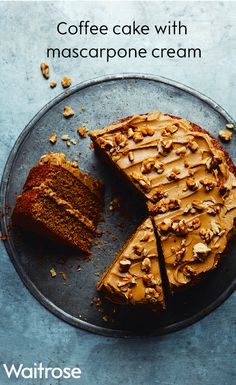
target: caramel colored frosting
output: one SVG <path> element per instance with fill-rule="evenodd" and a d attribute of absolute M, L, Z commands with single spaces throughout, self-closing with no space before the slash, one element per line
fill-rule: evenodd
<path fill-rule="evenodd" d="M 172 287 L 181 286 L 194 281 L 204 273 L 215 268 L 232 232 L 236 215 L 236 182 L 233 165 L 216 140 L 205 131 L 188 121 L 158 112 L 152 112 L 145 115 L 138 115 L 124 119 L 101 130 L 93 131 L 90 135 L 94 142 L 118 170 L 136 187 L 146 200 L 150 215 L 155 216 L 155 221 L 162 245 L 163 254 L 168 278 Z"/>
<path fill-rule="evenodd" d="M 104 274 L 98 285 L 98 290 L 102 290 L 113 302 L 120 303 L 133 303 L 159 305 L 159 306 L 164 307 L 163 289 L 161 283 L 161 278 L 158 260 L 156 241 L 151 220 L 148 218 L 137 230 L 135 233 L 122 249 L 114 262 Z"/>

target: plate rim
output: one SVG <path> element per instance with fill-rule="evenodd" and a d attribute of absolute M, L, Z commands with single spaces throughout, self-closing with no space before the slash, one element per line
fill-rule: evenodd
<path fill-rule="evenodd" d="M 6 216 L 6 196 L 9 176 L 13 167 L 17 151 L 24 142 L 36 123 L 53 107 L 69 96 L 84 89 L 101 83 L 105 83 L 111 81 L 131 79 L 152 81 L 169 85 L 188 93 L 203 101 L 225 118 L 229 122 L 235 123 L 234 119 L 217 103 L 209 97 L 193 88 L 174 80 L 165 77 L 144 73 L 122 73 L 120 74 L 112 74 L 101 76 L 81 82 L 75 85 L 68 90 L 62 92 L 47 103 L 38 111 L 21 132 L 15 142 L 9 154 L 2 174 L 0 190 L 1 208 L 1 212 L 4 214 L 1 219 L 1 225 L 2 233 L 8 234 Z M 12 243 L 8 239 L 3 242 L 8 255 L 15 269 L 23 283 L 30 293 L 42 305 L 53 314 L 64 321 L 78 328 L 101 335 L 109 337 L 121 337 L 126 338 L 131 337 L 140 338 L 157 336 L 162 335 L 180 330 L 193 324 L 206 316 L 223 303 L 233 292 L 236 288 L 236 277 L 223 293 L 211 303 L 208 307 L 182 321 L 176 322 L 170 325 L 160 327 L 151 333 L 144 333 L 115 329 L 111 329 L 95 325 L 69 314 L 47 299 L 30 279 L 15 256 Z"/>

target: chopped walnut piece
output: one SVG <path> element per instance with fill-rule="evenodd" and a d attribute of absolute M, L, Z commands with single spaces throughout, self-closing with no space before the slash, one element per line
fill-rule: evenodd
<path fill-rule="evenodd" d="M 141 173 L 137 172 L 133 172 L 131 175 L 134 180 L 139 183 L 139 184 L 144 190 L 149 191 L 151 186 L 151 183 L 147 176 L 146 176 Z"/>
<path fill-rule="evenodd" d="M 56 277 L 57 273 L 55 269 L 53 268 L 50 269 L 50 274 L 52 278 Z"/>
<path fill-rule="evenodd" d="M 133 139 L 135 143 L 141 142 L 143 140 L 143 136 L 141 132 L 135 132 L 133 136 Z"/>
<path fill-rule="evenodd" d="M 154 203 L 158 202 L 161 199 L 167 196 L 167 193 L 162 191 L 161 188 L 157 187 L 153 190 L 152 189 L 152 194 L 151 198 Z"/>
<path fill-rule="evenodd" d="M 171 133 L 172 134 L 178 130 L 178 127 L 175 125 L 169 125 L 171 126 L 167 126 L 165 129 L 166 131 Z"/>
<path fill-rule="evenodd" d="M 141 170 L 142 173 L 145 174 L 151 172 L 153 170 L 155 162 L 155 159 L 150 157 L 151 158 L 144 159 L 142 163 Z"/>
<path fill-rule="evenodd" d="M 128 154 L 129 161 L 132 162 L 134 161 L 134 156 L 132 151 L 129 151 Z"/>
<path fill-rule="evenodd" d="M 230 123 L 227 123 L 226 126 L 227 128 L 232 129 L 234 128 L 234 124 Z"/>
<path fill-rule="evenodd" d="M 170 218 L 165 218 L 161 224 L 159 226 L 160 231 L 165 233 L 166 232 L 171 229 L 172 221 Z"/>
<path fill-rule="evenodd" d="M 186 247 L 178 247 L 176 248 L 178 249 L 174 250 L 175 256 L 175 263 L 178 264 L 181 262 L 184 255 L 186 251 Z"/>
<path fill-rule="evenodd" d="M 216 182 L 213 180 L 209 178 L 204 178 L 200 180 L 200 183 L 205 187 L 206 191 L 210 191 L 216 186 Z"/>
<path fill-rule="evenodd" d="M 64 106 L 64 110 L 63 114 L 65 118 L 67 118 L 72 117 L 75 113 L 71 107 L 69 106 Z"/>
<path fill-rule="evenodd" d="M 153 136 L 155 132 L 155 130 L 151 127 L 147 127 L 147 135 L 149 136 Z"/>
<path fill-rule="evenodd" d="M 140 244 L 135 244 L 133 247 L 134 253 L 139 256 L 141 256 L 142 252 L 143 254 L 144 246 Z"/>
<path fill-rule="evenodd" d="M 154 165 L 154 167 L 156 170 L 158 174 L 160 174 L 164 172 L 164 164 L 161 162 L 156 161 Z"/>
<path fill-rule="evenodd" d="M 197 217 L 195 218 L 191 221 L 190 221 L 188 226 L 189 230 L 194 230 L 198 229 L 201 225 L 200 219 Z"/>
<path fill-rule="evenodd" d="M 193 255 L 194 259 L 196 259 L 200 261 L 204 261 L 206 257 L 207 257 L 211 250 L 212 249 L 208 248 L 206 244 L 202 243 L 198 243 L 194 245 L 193 250 Z"/>
<path fill-rule="evenodd" d="M 63 141 L 69 141 L 70 139 L 69 135 L 65 134 L 66 135 L 62 135 L 61 138 Z"/>
<path fill-rule="evenodd" d="M 133 137 L 134 133 L 133 129 L 130 127 L 128 129 L 127 136 L 129 139 Z"/>
<path fill-rule="evenodd" d="M 173 231 L 177 234 L 180 235 L 187 235 L 189 231 L 188 227 L 184 219 L 180 220 L 175 220 L 173 221 L 171 226 Z"/>
<path fill-rule="evenodd" d="M 75 139 L 71 139 L 71 143 L 74 145 L 78 144 L 77 143 L 77 140 Z"/>
<path fill-rule="evenodd" d="M 77 131 L 78 135 L 82 138 L 85 138 L 86 137 L 86 133 L 87 131 L 86 127 L 79 127 L 78 129 L 77 127 Z"/>
<path fill-rule="evenodd" d="M 220 209 L 219 205 L 215 204 L 214 202 L 208 201 L 205 203 L 206 207 L 206 212 L 209 214 L 214 216 L 219 213 Z"/>
<path fill-rule="evenodd" d="M 168 205 L 169 210 L 176 210 L 180 208 L 180 203 L 182 202 L 178 199 L 170 199 Z"/>
<path fill-rule="evenodd" d="M 108 138 L 99 138 L 98 140 L 101 147 L 102 148 L 108 150 L 113 148 L 114 146 L 114 144 L 111 138 L 110 137 Z M 77 129 L 78 134 L 82 137 L 83 137 L 85 136 L 83 136 L 85 131 L 80 130 L 85 128 L 83 127 L 81 127 Z M 82 136 L 81 135 L 82 133 Z"/>
<path fill-rule="evenodd" d="M 185 277 L 190 279 L 191 278 L 197 274 L 194 270 L 190 265 L 185 265 L 182 270 L 182 272 Z"/>
<path fill-rule="evenodd" d="M 185 155 L 187 150 L 185 146 L 182 146 L 178 148 L 177 147 L 176 154 L 182 156 L 180 155 Z"/>
<path fill-rule="evenodd" d="M 128 259 L 124 258 L 120 260 L 119 265 L 120 263 L 120 268 L 119 268 L 121 272 L 127 272 L 129 269 L 131 265 L 131 261 Z"/>
<path fill-rule="evenodd" d="M 149 274 L 144 274 L 142 278 L 145 285 L 145 286 L 152 287 L 158 285 L 162 284 L 161 283 L 161 280 L 157 278 L 156 279 L 152 273 L 147 273 Z"/>
<path fill-rule="evenodd" d="M 214 235 L 213 231 L 211 229 L 201 228 L 200 233 L 201 238 L 208 244 L 212 239 Z"/>
<path fill-rule="evenodd" d="M 61 80 L 61 84 L 63 88 L 67 88 L 70 87 L 72 82 L 71 83 L 71 78 L 67 77 L 63 77 L 62 82 Z"/>
<path fill-rule="evenodd" d="M 188 142 L 188 146 L 191 151 L 193 152 L 197 151 L 197 150 L 199 147 L 198 143 L 196 141 L 192 140 L 193 141 Z"/>
<path fill-rule="evenodd" d="M 177 181 L 181 178 L 177 175 L 180 173 L 180 170 L 179 170 L 175 168 L 176 169 L 174 169 L 167 175 L 167 179 L 170 181 Z"/>
<path fill-rule="evenodd" d="M 145 257 L 141 264 L 141 270 L 144 271 L 149 272 L 151 268 L 151 262 L 150 258 L 146 257 L 146 259 Z"/>
<path fill-rule="evenodd" d="M 143 136 L 147 136 L 147 128 L 148 127 L 144 126 L 142 127 L 141 128 L 141 132 Z"/>
<path fill-rule="evenodd" d="M 195 191 L 198 189 L 198 185 L 195 179 L 191 177 L 187 179 L 186 182 L 187 186 L 190 190 Z"/>
<path fill-rule="evenodd" d="M 220 223 L 218 223 L 213 220 L 211 222 L 211 230 L 213 231 L 214 235 L 219 235 L 219 234 L 221 231 L 221 226 L 218 224 Z"/>
<path fill-rule="evenodd" d="M 158 302 L 158 299 L 160 295 L 160 291 L 159 293 L 156 289 L 152 288 L 146 288 L 145 290 L 145 294 L 146 300 L 147 298 L 150 302 L 154 303 Z"/>
<path fill-rule="evenodd" d="M 42 63 L 41 66 L 41 71 L 44 78 L 47 79 L 49 78 L 49 65 L 46 63 Z"/>
<path fill-rule="evenodd" d="M 229 142 L 232 138 L 233 133 L 231 133 L 233 132 L 226 129 L 222 130 L 220 130 L 218 134 L 221 140 L 225 142 Z"/>
<path fill-rule="evenodd" d="M 58 84 L 54 81 L 53 80 L 50 84 L 50 88 L 55 88 L 57 85 Z"/>
<path fill-rule="evenodd" d="M 126 136 L 120 133 L 117 133 L 114 138 L 116 144 L 120 146 L 120 147 L 124 147 L 126 144 Z"/>
<path fill-rule="evenodd" d="M 57 140 L 57 134 L 53 133 L 52 133 L 49 139 L 49 141 L 53 144 L 55 144 Z"/>
<path fill-rule="evenodd" d="M 161 147 L 160 152 L 162 155 L 165 155 L 170 152 L 173 147 L 173 142 L 170 138 L 169 140 L 161 139 L 160 143 Z"/>
<path fill-rule="evenodd" d="M 140 240 L 142 242 L 147 242 L 150 238 L 150 232 L 146 231 L 145 230 Z"/>
<path fill-rule="evenodd" d="M 192 207 L 198 211 L 200 211 L 204 210 L 205 207 L 204 204 L 199 201 L 195 200 L 193 200 L 192 203 Z"/>

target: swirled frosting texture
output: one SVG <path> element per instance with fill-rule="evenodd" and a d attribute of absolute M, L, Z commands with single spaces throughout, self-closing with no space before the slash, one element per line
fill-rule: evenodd
<path fill-rule="evenodd" d="M 91 137 L 99 149 L 145 198 L 150 214 L 155 217 L 155 222 L 162 245 L 163 254 L 168 278 L 172 287 L 181 286 L 197 281 L 198 277 L 217 266 L 220 255 L 224 250 L 234 227 L 234 220 L 236 216 L 236 186 L 235 169 L 229 157 L 216 140 L 211 137 L 206 131 L 186 120 L 164 114 L 160 112 L 153 112 L 145 115 L 138 115 L 128 118 L 97 131 L 91 132 Z"/>

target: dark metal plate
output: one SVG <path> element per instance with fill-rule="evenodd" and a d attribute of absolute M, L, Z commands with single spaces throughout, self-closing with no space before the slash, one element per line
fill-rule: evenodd
<path fill-rule="evenodd" d="M 4 215 L 1 220 L 2 230 L 7 236 L 5 246 L 18 273 L 30 292 L 48 309 L 59 317 L 75 326 L 108 336 L 157 335 L 177 330 L 195 322 L 207 314 L 223 302 L 233 291 L 236 286 L 236 260 L 233 250 L 236 245 L 236 240 L 232 240 L 231 244 L 226 252 L 223 263 L 199 286 L 177 296 L 174 307 L 159 315 L 152 314 L 149 310 L 118 307 L 115 315 L 106 322 L 102 319 L 102 313 L 94 306 L 90 305 L 92 298 L 97 295 L 95 287 L 100 274 L 111 261 L 118 250 L 142 219 L 144 214 L 139 198 L 128 189 L 121 188 L 119 182 L 105 165 L 97 158 L 89 147 L 89 138 L 81 140 L 77 137 L 76 131 L 77 127 L 86 125 L 89 129 L 96 129 L 125 116 L 156 110 L 160 110 L 175 115 L 185 117 L 208 130 L 214 135 L 229 122 L 233 122 L 232 118 L 219 106 L 207 97 L 185 86 L 167 79 L 146 75 L 129 75 L 109 76 L 82 83 L 55 98 L 38 113 L 22 132 L 11 152 L 4 171 L 1 188 L 2 211 Z M 49 151 L 64 151 L 71 160 L 79 157 L 79 164 L 82 169 L 103 180 L 106 186 L 105 195 L 106 202 L 105 221 L 100 227 L 105 231 L 102 239 L 103 245 L 93 247 L 93 257 L 91 261 L 87 261 L 77 254 L 34 235 L 24 233 L 16 229 L 8 231 L 9 211 L 4 205 L 14 206 L 16 196 L 21 190 L 30 168 L 37 163 L 41 155 Z M 110 211 L 109 205 L 115 189 L 121 192 L 124 209 L 122 213 Z M 63 108 L 65 104 L 71 105 L 76 113 L 73 118 L 66 120 L 63 116 Z M 64 134 L 69 134 L 71 138 L 78 138 L 78 144 L 69 148 L 60 138 Z M 59 139 L 53 147 L 49 142 L 49 137 L 52 132 L 57 132 Z M 232 157 L 235 146 L 234 140 L 226 147 Z M 49 271 L 54 266 L 58 273 L 55 278 L 51 278 Z M 60 272 L 65 272 L 68 279 L 65 283 Z M 62 257 L 66 260 L 65 264 L 58 263 Z M 82 271 L 75 271 L 79 263 Z M 112 312 L 109 307 L 106 312 Z M 123 222 L 123 228 L 119 225 Z"/>

